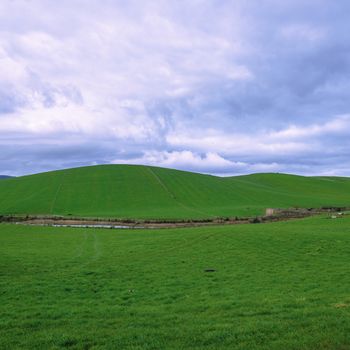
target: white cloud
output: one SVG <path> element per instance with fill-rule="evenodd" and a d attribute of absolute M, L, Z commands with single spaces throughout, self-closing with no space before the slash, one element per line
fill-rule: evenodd
<path fill-rule="evenodd" d="M 305 142 L 305 140 L 294 142 L 287 139 L 279 142 L 274 141 L 265 133 L 249 134 L 239 133 L 233 134 L 221 132 L 220 133 L 216 132 L 201 130 L 196 132 L 182 134 L 176 131 L 169 135 L 167 138 L 169 145 L 176 147 L 186 147 L 194 149 L 198 151 L 209 150 L 223 153 L 223 154 L 239 156 L 252 154 L 259 155 L 287 155 L 301 153 L 309 150 L 313 147 L 309 142 Z"/>
<path fill-rule="evenodd" d="M 20 84 L 28 78 L 28 73 L 25 66 L 21 62 L 17 61 L 13 58 L 9 57 L 4 48 L 0 47 L 0 77 L 2 82 L 11 83 L 15 82 Z"/>
<path fill-rule="evenodd" d="M 337 136 L 350 137 L 350 116 L 348 115 L 333 117 L 331 120 L 322 124 L 314 124 L 303 126 L 299 126 L 293 125 L 278 131 L 271 131 L 265 130 L 254 133 L 235 132 L 231 133 L 209 129 L 194 129 L 189 132 L 185 129 L 177 129 L 167 135 L 167 140 L 168 144 L 174 147 L 184 147 L 201 152 L 207 151 L 218 152 L 227 156 L 246 156 L 250 155 L 261 156 L 295 156 L 324 150 L 323 138 Z"/>
<path fill-rule="evenodd" d="M 146 151 L 142 157 L 129 160 L 117 159 L 112 161 L 112 163 L 146 164 L 164 167 L 186 169 L 190 168 L 200 170 L 204 170 L 209 168 L 221 170 L 231 167 L 235 167 L 244 166 L 244 163 L 237 162 L 237 163 L 226 160 L 218 154 L 213 152 L 209 152 L 203 155 L 200 155 L 190 151 L 186 150 L 184 151 L 173 151 L 169 152 L 165 151 Z"/>
<path fill-rule="evenodd" d="M 226 159 L 217 153 L 213 152 L 208 152 L 204 154 L 200 154 L 187 150 L 183 151 L 147 151 L 140 157 L 126 160 L 124 159 L 116 159 L 110 162 L 113 164 L 139 164 L 148 165 L 194 171 L 204 173 L 209 173 L 221 176 L 229 176 L 252 172 L 272 172 L 280 170 L 282 168 L 276 163 L 250 163 L 237 161 L 233 161 Z"/>
<path fill-rule="evenodd" d="M 283 130 L 279 131 L 270 133 L 271 138 L 282 139 L 293 139 L 310 138 L 316 136 L 328 135 L 337 134 L 350 134 L 350 115 L 343 115 L 334 118 L 326 123 L 320 124 L 314 124 L 303 127 L 294 125 L 290 126 Z"/>
<path fill-rule="evenodd" d="M 18 33 L 14 32 L 0 31 L 0 39 L 6 49 L 0 50 L 0 84 L 8 83 L 25 104 L 9 115 L 2 117 L 0 124 L 2 132 L 16 132 L 41 134 L 50 133 L 79 133 L 91 135 L 95 133 L 124 138 L 130 137 L 144 139 L 157 138 L 162 131 L 158 124 L 163 120 L 148 113 L 147 106 L 164 97 L 179 98 L 195 91 L 199 87 L 214 79 L 250 80 L 254 77 L 249 68 L 242 64 L 235 63 L 234 54 L 240 52 L 241 48 L 220 36 L 199 30 L 195 27 L 182 25 L 179 21 L 160 13 L 152 12 L 133 17 L 126 16 L 122 9 L 112 9 L 113 15 L 102 18 L 89 17 L 87 21 L 78 21 L 80 26 L 72 30 L 71 35 L 60 35 L 57 26 L 65 23 L 63 8 L 58 11 L 57 18 L 46 28 L 42 22 L 42 28 L 33 30 L 29 24 L 28 29 Z M 65 93 L 65 86 L 70 86 L 80 94 L 84 103 L 78 103 Z"/>

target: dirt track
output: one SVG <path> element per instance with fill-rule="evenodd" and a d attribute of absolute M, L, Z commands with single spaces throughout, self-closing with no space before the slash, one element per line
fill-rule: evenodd
<path fill-rule="evenodd" d="M 303 217 L 274 217 L 247 218 L 243 218 L 235 220 L 220 220 L 220 219 L 209 221 L 199 221 L 177 222 L 128 222 L 119 221 L 76 219 L 29 218 L 21 219 L 13 217 L 11 220 L 2 220 L 3 222 L 7 222 L 26 225 L 51 226 L 76 227 L 86 227 L 123 229 L 154 228 L 154 229 L 161 228 L 170 228 L 195 227 L 225 225 L 253 224 L 258 223 L 264 223 L 299 219 Z"/>
<path fill-rule="evenodd" d="M 209 226 L 220 225 L 228 225 L 247 224 L 264 223 L 297 219 L 323 214 L 327 213 L 333 216 L 335 212 L 339 212 L 340 208 L 316 209 L 318 208 L 300 209 L 280 209 L 276 210 L 276 215 L 242 218 L 220 218 L 204 220 L 181 220 L 177 221 L 163 220 L 124 220 L 96 218 L 74 218 L 51 216 L 15 216 L 10 215 L 4 216 L 0 216 L 0 222 L 14 223 L 28 225 L 76 227 L 114 228 L 136 229 L 139 228 L 171 228 Z"/>
<path fill-rule="evenodd" d="M 54 219 L 30 219 L 26 220 L 16 221 L 17 224 L 33 225 L 56 226 L 84 227 L 111 228 L 168 228 L 187 227 L 206 226 L 221 225 L 246 224 L 250 223 L 249 219 L 234 220 L 228 221 L 218 220 L 207 222 L 139 222 L 132 223 L 128 222 L 118 221 L 82 220 L 78 220 Z"/>

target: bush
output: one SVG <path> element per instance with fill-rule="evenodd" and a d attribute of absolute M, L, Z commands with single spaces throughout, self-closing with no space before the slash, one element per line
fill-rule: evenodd
<path fill-rule="evenodd" d="M 257 217 L 253 219 L 249 222 L 256 224 L 257 223 L 261 223 L 261 220 Z"/>

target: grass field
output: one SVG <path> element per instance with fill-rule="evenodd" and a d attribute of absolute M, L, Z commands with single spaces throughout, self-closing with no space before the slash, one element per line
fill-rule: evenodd
<path fill-rule="evenodd" d="M 284 208 L 293 206 L 306 207 L 337 206 L 350 206 L 350 179 L 331 177 L 307 177 L 279 174 L 258 174 L 225 178 L 154 167 L 119 165 L 105 165 L 64 170 L 2 180 L 0 182 L 0 214 L 26 214 L 63 215 L 141 219 L 203 219 L 207 218 L 261 215 L 267 207 L 280 207 Z"/>
<path fill-rule="evenodd" d="M 350 217 L 333 220 L 317 217 L 302 220 L 267 224 L 165 230 L 118 230 L 34 227 L 0 224 L 0 349 L 15 349 L 181 349 L 350 349 Z M 204 272 L 213 268 L 215 272 Z"/>

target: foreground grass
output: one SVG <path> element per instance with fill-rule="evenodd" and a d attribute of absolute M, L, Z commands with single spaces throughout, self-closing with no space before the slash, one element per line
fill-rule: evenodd
<path fill-rule="evenodd" d="M 81 349 L 304 349 L 350 349 L 350 218 L 330 220 L 323 217 L 270 224 L 165 230 L 104 230 L 31 227 L 0 224 L 0 349 L 58 349 L 62 348 Z M 204 272 L 213 268 L 216 272 Z"/>

